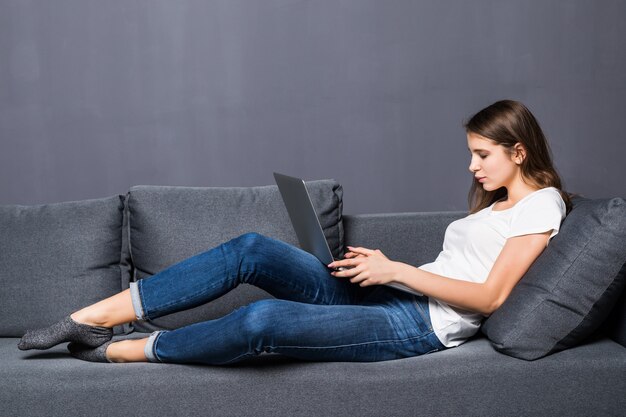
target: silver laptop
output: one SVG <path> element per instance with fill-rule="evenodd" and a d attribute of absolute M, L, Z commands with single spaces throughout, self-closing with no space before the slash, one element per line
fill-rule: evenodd
<path fill-rule="evenodd" d="M 302 179 L 273 172 L 274 177 L 298 239 L 302 249 L 314 255 L 326 266 L 334 260 L 340 260 L 334 258 L 330 249 L 304 182 Z M 410 288 L 398 283 L 389 283 L 385 285 L 407 292 L 418 295 L 422 294 Z M 339 267 L 334 270 L 339 271 L 352 268 L 353 267 Z"/>
<path fill-rule="evenodd" d="M 301 248 L 317 257 L 324 265 L 328 265 L 335 260 L 339 260 L 334 258 L 331 251 L 303 180 L 298 178 L 285 175 L 274 172 L 274 177 L 293 226 Z M 339 267 L 334 270 L 341 270 L 348 269 Z"/>

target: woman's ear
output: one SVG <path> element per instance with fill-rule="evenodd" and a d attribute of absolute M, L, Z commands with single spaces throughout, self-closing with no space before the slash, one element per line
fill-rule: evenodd
<path fill-rule="evenodd" d="M 522 163 L 526 156 L 526 151 L 523 145 L 519 142 L 517 142 L 514 146 L 515 152 L 513 158 L 513 159 L 518 166 Z"/>

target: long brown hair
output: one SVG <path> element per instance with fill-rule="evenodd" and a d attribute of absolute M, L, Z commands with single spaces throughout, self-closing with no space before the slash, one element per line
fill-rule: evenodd
<path fill-rule="evenodd" d="M 496 102 L 480 111 L 464 124 L 465 132 L 477 134 L 491 140 L 496 144 L 503 146 L 506 152 L 513 156 L 516 152 L 514 145 L 519 142 L 527 152 L 520 166 L 523 181 L 538 188 L 554 187 L 558 189 L 566 205 L 566 213 L 571 212 L 572 204 L 570 199 L 572 195 L 562 190 L 562 182 L 553 164 L 550 148 L 542 130 L 535 118 L 526 106 L 519 102 L 511 100 L 502 100 Z M 471 214 L 475 213 L 506 196 L 507 192 L 505 187 L 490 191 L 484 190 L 481 184 L 474 178 L 469 194 L 468 199 Z"/>

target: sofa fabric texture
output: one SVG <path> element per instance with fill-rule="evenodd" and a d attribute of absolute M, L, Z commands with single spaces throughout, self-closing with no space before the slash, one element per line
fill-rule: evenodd
<path fill-rule="evenodd" d="M 117 363 L 83 362 L 70 356 L 63 344 L 46 351 L 19 351 L 15 346 L 18 339 L 0 339 L 0 415 L 13 416 L 79 417 L 178 416 L 315 416 L 398 416 L 477 416 L 557 416 L 578 417 L 621 416 L 626 408 L 626 379 L 626 349 L 610 339 L 604 338 L 530 362 L 499 354 L 485 337 L 471 340 L 457 347 L 427 355 L 381 362 L 304 362 L 269 353 L 228 367 L 193 364 Z M 136 332 L 128 336 L 113 336 L 117 340 L 145 335 Z"/>
<path fill-rule="evenodd" d="M 117 293 L 123 289 L 123 275 L 120 267 L 124 197 L 118 195 L 105 198 L 29 206 L 21 205 L 0 205 L 0 336 L 20 337 L 29 329 L 45 327 L 81 308 Z M 124 333 L 124 326 L 116 326 L 115 333 Z"/>
<path fill-rule="evenodd" d="M 133 186 L 128 193 L 130 253 L 135 270 L 134 281 L 153 275 L 182 260 L 207 250 L 247 232 L 257 232 L 299 246 L 297 238 L 276 185 L 252 187 L 195 187 Z M 260 299 L 272 297 L 266 292 L 251 285 L 243 284 L 234 290 L 214 301 L 197 307 L 151 320 L 133 322 L 134 330 L 146 332 L 157 330 L 179 328 L 196 322 L 218 318 L 241 306 Z M 309 194 L 334 257 L 342 257 L 344 234 L 342 212 L 343 189 L 334 179 L 305 182 Z"/>
<path fill-rule="evenodd" d="M 626 280 L 626 201 L 620 198 L 592 200 L 578 197 L 572 200 L 574 207 L 563 221 L 560 232 L 552 241 L 512 291 L 506 302 L 484 322 L 481 330 L 493 343 L 495 349 L 508 355 L 522 359 L 533 360 L 576 345 L 594 333 L 606 320 L 623 291 Z"/>

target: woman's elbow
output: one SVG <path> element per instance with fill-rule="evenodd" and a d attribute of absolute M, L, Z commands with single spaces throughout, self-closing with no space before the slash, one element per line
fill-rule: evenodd
<path fill-rule="evenodd" d="M 491 303 L 484 309 L 480 313 L 487 317 L 491 315 L 492 313 L 496 311 L 499 306 L 499 304 L 495 303 Z"/>
<path fill-rule="evenodd" d="M 506 298 L 498 296 L 496 297 L 489 297 L 488 299 L 485 307 L 481 313 L 486 316 L 489 316 L 499 308 L 504 302 Z"/>
<path fill-rule="evenodd" d="M 508 293 L 506 296 L 503 296 L 492 298 L 484 314 L 489 315 L 490 315 L 498 309 L 505 302 L 508 297 Z"/>
<path fill-rule="evenodd" d="M 486 317 L 490 316 L 499 306 L 499 303 L 492 302 L 488 300 L 488 301 L 484 302 L 479 305 L 475 305 L 471 308 L 469 308 L 470 311 L 481 314 Z"/>

